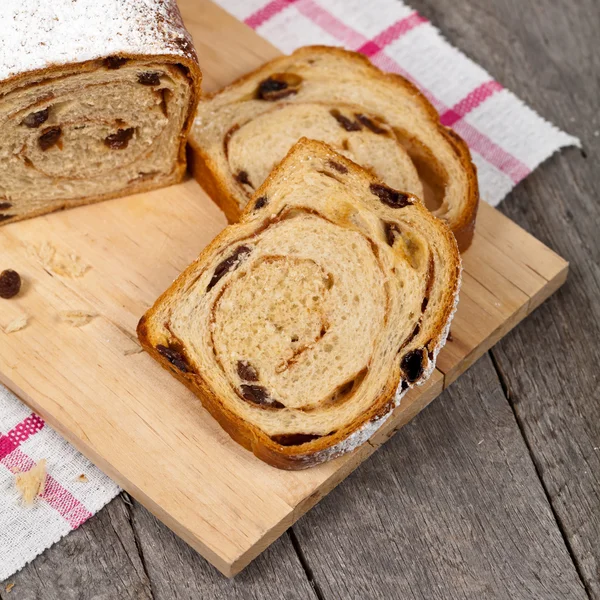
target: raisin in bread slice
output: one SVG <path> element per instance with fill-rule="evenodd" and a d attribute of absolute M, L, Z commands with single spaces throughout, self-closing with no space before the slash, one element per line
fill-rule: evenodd
<path fill-rule="evenodd" d="M 1 0 L 0 21 L 4 34 L 0 52 L 0 225 L 61 209 L 164 186 L 181 180 L 186 168 L 186 141 L 199 96 L 201 76 L 191 38 L 183 25 L 175 0 L 52 0 Z"/>
<path fill-rule="evenodd" d="M 455 239 L 445 223 L 433 216 L 415 196 L 394 190 L 323 143 L 302 139 L 258 190 L 237 224 L 228 226 L 158 300 L 141 320 L 137 332 L 144 348 L 199 396 L 202 402 L 233 438 L 268 463 L 281 468 L 302 469 L 343 454 L 367 440 L 390 416 L 405 390 L 426 380 L 434 368 L 437 353 L 445 341 L 458 296 L 461 262 Z"/>
<path fill-rule="evenodd" d="M 190 137 L 193 170 L 197 179 L 224 211 L 230 221 L 235 221 L 253 193 L 296 141 L 302 136 L 326 142 L 339 152 L 366 168 L 390 186 L 420 196 L 435 215 L 447 221 L 463 250 L 468 246 L 472 238 L 479 197 L 476 172 L 467 146 L 457 134 L 441 125 L 436 110 L 411 83 L 399 75 L 383 73 L 360 54 L 333 47 L 313 46 L 299 49 L 290 55 L 273 60 L 210 97 L 201 101 Z"/>

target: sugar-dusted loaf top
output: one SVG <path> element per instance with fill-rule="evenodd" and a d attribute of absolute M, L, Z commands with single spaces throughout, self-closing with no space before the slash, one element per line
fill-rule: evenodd
<path fill-rule="evenodd" d="M 190 60 L 197 60 L 191 37 L 184 26 L 175 0 L 0 0 L 0 81 L 31 71 L 42 69 L 54 64 L 78 63 L 116 54 L 139 55 L 178 55 Z"/>

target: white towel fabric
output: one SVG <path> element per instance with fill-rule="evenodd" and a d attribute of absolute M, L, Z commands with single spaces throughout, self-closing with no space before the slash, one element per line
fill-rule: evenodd
<path fill-rule="evenodd" d="M 421 88 L 440 113 L 443 123 L 454 128 L 469 144 L 477 167 L 482 198 L 495 206 L 522 179 L 559 148 L 579 144 L 578 140 L 551 125 L 490 77 L 488 73 L 446 42 L 434 26 L 408 6 L 397 0 L 262 0 L 217 0 L 222 6 L 286 53 L 306 44 L 341 45 L 364 53 L 382 69 L 399 73 L 410 79 Z M 100 509 L 119 492 L 119 488 L 8 391 L 0 387 L 0 581 L 5 579 Z M 32 507 L 24 507 L 15 488 L 16 471 L 26 471 L 43 458 L 47 460 L 48 477 L 43 495 Z"/>

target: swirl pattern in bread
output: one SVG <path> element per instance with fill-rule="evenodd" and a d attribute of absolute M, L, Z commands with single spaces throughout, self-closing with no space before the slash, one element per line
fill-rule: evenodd
<path fill-rule="evenodd" d="M 384 73 L 375 67 L 362 55 L 339 48 L 313 46 L 299 49 L 289 56 L 278 58 L 200 102 L 190 141 L 193 151 L 193 169 L 198 180 L 225 212 L 229 220 L 234 222 L 249 199 L 269 173 L 301 136 L 324 141 L 339 152 L 366 168 L 390 186 L 422 197 L 434 214 L 448 222 L 462 250 L 467 248 L 472 238 L 478 202 L 476 171 L 467 146 L 457 134 L 441 125 L 436 110 L 410 82 L 398 75 Z"/>
<path fill-rule="evenodd" d="M 445 340 L 458 296 L 461 262 L 454 236 L 443 222 L 433 216 L 415 196 L 394 190 L 323 143 L 302 139 L 257 191 L 236 225 L 230 225 L 215 239 L 141 320 L 137 332 L 144 348 L 192 389 L 233 438 L 274 466 L 291 469 L 305 468 L 347 452 L 369 438 L 391 414 L 405 390 L 426 380 L 434 367 L 437 353 Z"/>

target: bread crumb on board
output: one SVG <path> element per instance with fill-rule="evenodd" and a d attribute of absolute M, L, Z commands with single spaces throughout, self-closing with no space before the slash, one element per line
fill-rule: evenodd
<path fill-rule="evenodd" d="M 21 330 L 25 328 L 28 323 L 28 319 L 27 315 L 21 315 L 13 320 L 4 328 L 4 332 L 7 334 L 13 333 Z"/>
<path fill-rule="evenodd" d="M 10 593 L 15 586 L 15 583 L 13 582 L 9 583 L 8 583 L 5 588 L 6 593 Z"/>
<path fill-rule="evenodd" d="M 30 254 L 37 258 L 47 270 L 49 270 L 58 275 L 67 277 L 76 278 L 82 277 L 90 268 L 89 265 L 84 264 L 79 256 L 73 252 L 66 254 L 59 253 L 54 246 L 48 242 L 44 242 L 41 246 L 30 246 L 29 249 Z"/>
<path fill-rule="evenodd" d="M 82 483 L 87 483 L 89 480 L 86 475 L 82 473 L 77 478 L 78 481 Z"/>
<path fill-rule="evenodd" d="M 60 314 L 61 319 L 65 322 L 74 327 L 81 327 L 87 324 L 96 317 L 98 316 L 97 313 L 87 311 L 77 310 L 71 310 L 69 311 L 62 311 Z"/>
<path fill-rule="evenodd" d="M 16 475 L 15 481 L 15 485 L 21 496 L 24 503 L 28 506 L 32 506 L 36 498 L 44 493 L 47 474 L 46 469 L 46 459 L 41 459 L 36 465 L 26 472 L 21 472 Z"/>

